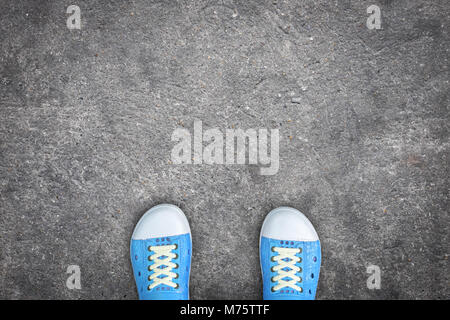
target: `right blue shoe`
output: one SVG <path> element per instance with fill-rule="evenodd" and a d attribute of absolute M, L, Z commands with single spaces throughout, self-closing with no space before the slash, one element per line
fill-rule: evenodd
<path fill-rule="evenodd" d="M 130 244 L 130 253 L 135 280 L 140 300 L 189 300 L 189 279 L 192 250 L 191 235 L 189 224 L 182 210 L 171 204 L 162 204 L 152 208 L 143 215 L 135 227 Z"/>
<path fill-rule="evenodd" d="M 319 238 L 314 228 L 309 220 L 298 210 L 288 207 L 280 207 L 273 210 L 266 216 L 261 230 L 260 239 L 260 259 L 263 281 L 263 298 L 266 300 L 314 300 L 316 293 L 318 282 L 321 260 L 321 250 Z"/>

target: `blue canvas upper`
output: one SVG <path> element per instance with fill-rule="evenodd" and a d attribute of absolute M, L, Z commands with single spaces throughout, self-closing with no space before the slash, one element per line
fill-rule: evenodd
<path fill-rule="evenodd" d="M 300 241 L 278 240 L 265 237 L 261 237 L 260 244 L 260 258 L 263 280 L 263 298 L 266 300 L 314 300 L 318 283 L 321 260 L 321 254 L 320 241 Z M 270 260 L 279 253 L 272 251 L 272 247 L 293 248 L 301 248 L 301 252 L 295 255 L 302 260 L 294 264 L 302 269 L 298 272 L 295 274 L 302 278 L 301 282 L 297 282 L 296 285 L 302 288 L 302 292 L 293 289 L 289 287 L 282 288 L 272 293 L 272 289 L 277 283 L 272 282 L 272 277 L 276 276 L 278 272 L 274 272 L 270 269 L 279 263 Z"/>
<path fill-rule="evenodd" d="M 133 271 L 140 300 L 185 300 L 189 299 L 189 276 L 192 250 L 191 245 L 191 238 L 190 234 L 183 234 L 174 236 L 153 238 L 142 240 L 131 240 L 130 251 Z M 167 285 L 161 284 L 149 290 L 148 288 L 152 281 L 148 279 L 150 275 L 155 272 L 148 269 L 154 262 L 148 259 L 154 252 L 148 250 L 150 246 L 177 245 L 177 249 L 171 250 L 178 256 L 170 261 L 178 265 L 178 268 L 170 270 L 179 276 L 171 281 L 179 285 L 177 289 Z"/>

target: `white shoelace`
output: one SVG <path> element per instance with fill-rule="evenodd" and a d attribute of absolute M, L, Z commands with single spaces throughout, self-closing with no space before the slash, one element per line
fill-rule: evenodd
<path fill-rule="evenodd" d="M 278 265 L 275 265 L 272 269 L 273 272 L 277 272 L 276 276 L 272 277 L 272 282 L 277 282 L 278 284 L 272 287 L 272 291 L 276 291 L 281 289 L 285 287 L 289 287 L 302 293 L 302 288 L 296 284 L 303 279 L 295 274 L 302 269 L 294 264 L 301 261 L 301 258 L 296 256 L 296 254 L 301 252 L 301 249 L 297 248 L 292 248 L 272 247 L 273 251 L 278 253 L 278 255 L 272 257 L 272 261 L 278 262 Z M 285 278 L 289 278 L 289 281 L 283 280 Z M 286 268 L 290 270 L 288 271 L 282 270 Z"/>
<path fill-rule="evenodd" d="M 155 272 L 149 277 L 150 282 L 152 280 L 154 281 L 149 285 L 148 289 L 150 290 L 159 285 L 163 284 L 177 289 L 178 286 L 179 285 L 171 281 L 179 275 L 170 270 L 178 268 L 178 265 L 172 262 L 171 259 L 177 258 L 177 254 L 170 252 L 178 247 L 175 245 L 166 245 L 162 246 L 150 246 L 148 251 L 152 251 L 155 253 L 153 255 L 149 256 L 149 260 L 155 262 L 148 269 Z M 162 255 L 166 258 L 161 259 Z M 159 277 L 163 275 L 166 277 Z"/>

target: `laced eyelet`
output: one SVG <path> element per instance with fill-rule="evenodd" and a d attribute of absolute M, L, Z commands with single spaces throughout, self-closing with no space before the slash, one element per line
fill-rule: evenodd
<path fill-rule="evenodd" d="M 274 267 L 271 267 L 271 272 L 275 272 Z"/>
<path fill-rule="evenodd" d="M 301 286 L 299 292 L 302 293 L 303 292 L 303 288 Z"/>
<path fill-rule="evenodd" d="M 175 287 L 174 288 L 174 289 L 178 289 L 179 288 L 179 284 L 177 283 Z"/>
<path fill-rule="evenodd" d="M 176 244 L 174 244 L 175 246 L 174 250 L 176 250 L 178 247 L 178 245 Z"/>
<path fill-rule="evenodd" d="M 151 290 L 150 285 L 147 287 L 148 292 L 149 291 Z"/>
<path fill-rule="evenodd" d="M 299 278 L 298 282 L 301 283 L 302 281 L 302 277 L 299 277 Z"/>
<path fill-rule="evenodd" d="M 152 281 L 151 276 L 148 276 L 148 281 Z"/>
<path fill-rule="evenodd" d="M 174 268 L 174 269 L 178 269 L 179 267 L 179 265 L 177 263 L 175 267 Z"/>
<path fill-rule="evenodd" d="M 302 272 L 302 268 L 300 266 L 299 269 L 298 273 L 301 273 Z"/>
<path fill-rule="evenodd" d="M 274 292 L 275 292 L 277 291 L 273 288 L 275 287 L 271 287 L 271 291 Z"/>
<path fill-rule="evenodd" d="M 175 259 L 177 259 L 178 258 L 178 254 L 175 254 L 174 260 Z"/>
<path fill-rule="evenodd" d="M 274 277 L 271 277 L 271 282 L 274 282 L 272 283 L 276 282 L 274 279 Z"/>
<path fill-rule="evenodd" d="M 299 259 L 298 263 L 301 263 L 302 262 L 302 258 L 300 256 Z"/>
<path fill-rule="evenodd" d="M 302 248 L 297 248 L 299 249 L 299 253 L 302 253 Z"/>
<path fill-rule="evenodd" d="M 172 278 L 177 279 L 179 277 L 178 273 L 175 274 L 176 276 Z"/>
<path fill-rule="evenodd" d="M 152 261 L 152 260 L 151 256 L 148 256 L 148 260 L 151 261 Z"/>
<path fill-rule="evenodd" d="M 151 266 L 148 266 L 148 271 L 152 271 Z"/>
<path fill-rule="evenodd" d="M 275 259 L 274 261 L 275 257 L 273 255 L 271 258 L 272 263 L 273 262 L 275 262 Z"/>
<path fill-rule="evenodd" d="M 148 246 L 148 251 L 152 251 L 151 248 L 151 246 Z"/>
<path fill-rule="evenodd" d="M 275 247 L 271 247 L 271 251 L 274 252 L 275 252 Z"/>

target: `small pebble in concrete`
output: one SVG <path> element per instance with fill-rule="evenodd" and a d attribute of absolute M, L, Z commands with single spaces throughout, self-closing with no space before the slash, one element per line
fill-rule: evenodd
<path fill-rule="evenodd" d="M 292 97 L 291 102 L 293 103 L 300 104 L 301 102 L 301 98 L 299 97 Z"/>

